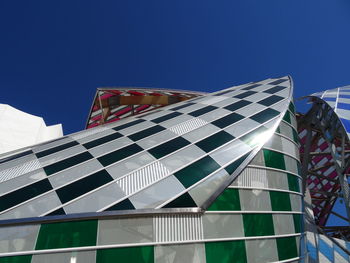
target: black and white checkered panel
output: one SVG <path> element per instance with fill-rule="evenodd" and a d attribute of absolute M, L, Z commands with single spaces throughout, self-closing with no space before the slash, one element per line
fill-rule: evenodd
<path fill-rule="evenodd" d="M 173 207 L 193 207 L 204 206 L 233 180 L 274 132 L 286 111 L 291 100 L 292 89 L 289 77 L 284 77 L 279 79 L 270 79 L 231 88 L 165 107 L 159 110 L 76 133 L 57 140 L 36 146 L 29 150 L 27 155 L 16 158 L 0 161 L 0 219 L 18 218 L 111 210 L 116 210 Z"/>

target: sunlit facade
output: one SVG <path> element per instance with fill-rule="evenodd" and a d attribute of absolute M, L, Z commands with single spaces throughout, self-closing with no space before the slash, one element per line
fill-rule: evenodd
<path fill-rule="evenodd" d="M 293 102 L 293 86 L 290 77 L 282 77 L 233 87 L 213 93 L 201 93 L 188 91 L 135 89 L 99 89 L 90 111 L 86 130 L 45 143 L 22 149 L 0 161 L 0 262 L 152 262 L 159 263 L 182 262 L 310 262 L 319 260 L 310 254 L 307 248 L 312 249 L 309 238 L 315 238 L 317 230 L 313 208 L 313 194 L 304 201 L 304 190 L 307 184 L 302 174 L 309 160 L 300 158 L 300 147 L 295 109 Z M 41 167 L 28 168 L 28 162 L 35 159 Z M 333 246 L 334 250 L 339 249 L 347 255 L 344 249 Z M 314 251 L 319 249 L 315 242 Z"/>

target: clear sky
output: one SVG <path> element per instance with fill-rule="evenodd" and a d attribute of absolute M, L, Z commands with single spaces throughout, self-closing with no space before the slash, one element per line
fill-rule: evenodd
<path fill-rule="evenodd" d="M 142 86 L 162 88 L 213 91 L 248 82 L 286 75 L 293 76 L 295 87 L 295 98 L 314 92 L 350 84 L 350 0 L 246 0 L 192 1 L 188 0 L 164 1 L 106 1 L 26 1 L 0 1 L 0 71 L 1 103 L 7 103 L 29 113 L 44 117 L 47 124 L 63 123 L 65 134 L 83 129 L 96 88 L 102 86 Z"/>

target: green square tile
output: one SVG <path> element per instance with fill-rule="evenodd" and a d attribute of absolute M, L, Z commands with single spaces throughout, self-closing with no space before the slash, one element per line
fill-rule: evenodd
<path fill-rule="evenodd" d="M 19 256 L 5 257 L 1 257 L 0 259 L 0 263 L 30 263 L 32 258 L 32 255 L 25 255 L 23 256 Z"/>
<path fill-rule="evenodd" d="M 135 208 L 129 199 L 126 199 L 113 205 L 106 209 L 105 211 L 109 211 L 122 210 L 131 210 L 135 209 Z"/>
<path fill-rule="evenodd" d="M 297 249 L 296 238 L 294 237 L 286 237 L 282 238 L 277 238 L 276 240 L 278 252 L 279 260 L 286 260 L 292 258 L 298 257 L 298 253 Z"/>
<path fill-rule="evenodd" d="M 221 131 L 208 137 L 196 143 L 197 146 L 206 152 L 209 152 L 223 145 L 228 142 L 234 140 L 232 139 L 236 138 L 226 132 L 225 131 Z"/>
<path fill-rule="evenodd" d="M 250 119 L 254 120 L 255 121 L 260 123 L 264 123 L 280 114 L 281 113 L 273 109 L 268 108 L 250 117 Z"/>
<path fill-rule="evenodd" d="M 297 132 L 293 129 L 292 128 L 293 136 L 293 141 L 297 143 L 299 143 L 299 137 Z"/>
<path fill-rule="evenodd" d="M 206 263 L 227 263 L 232 262 L 239 263 L 243 263 L 247 262 L 245 244 L 245 242 L 240 240 L 240 241 L 213 242 L 211 242 L 205 243 Z"/>
<path fill-rule="evenodd" d="M 116 133 L 111 134 L 95 140 L 88 142 L 82 145 L 86 148 L 89 149 L 103 144 L 108 142 L 119 138 L 123 136 L 120 133 L 116 132 Z"/>
<path fill-rule="evenodd" d="M 284 159 L 284 155 L 281 153 L 269 150 L 264 149 L 263 152 L 264 153 L 265 165 L 268 167 L 280 169 L 285 170 L 286 168 Z"/>
<path fill-rule="evenodd" d="M 154 263 L 154 246 L 141 246 L 139 247 L 131 247 L 119 248 L 107 249 L 97 250 L 96 263 L 108 263 L 112 262 L 143 263 Z"/>
<path fill-rule="evenodd" d="M 112 152 L 97 158 L 100 163 L 105 166 L 109 165 L 116 162 L 133 155 L 143 150 L 139 145 L 135 144 L 132 144 L 125 147 L 124 147 Z"/>
<path fill-rule="evenodd" d="M 287 111 L 283 118 L 283 120 L 289 123 L 290 125 L 291 123 L 291 117 L 289 111 Z"/>
<path fill-rule="evenodd" d="M 299 233 L 304 232 L 304 223 L 303 225 L 304 221 L 303 216 L 302 214 L 293 214 L 293 218 L 295 229 L 295 233 Z"/>
<path fill-rule="evenodd" d="M 300 192 L 299 182 L 299 178 L 296 176 L 288 173 L 287 175 L 288 179 L 289 190 L 291 191 Z"/>
<path fill-rule="evenodd" d="M 191 186 L 207 176 L 215 171 L 221 167 L 209 156 L 206 156 L 201 159 L 195 162 L 175 173 L 174 176 L 187 188 Z"/>
<path fill-rule="evenodd" d="M 151 154 L 157 159 L 161 158 L 173 152 L 190 144 L 190 142 L 185 139 L 181 137 L 178 137 L 159 145 L 147 151 Z"/>
<path fill-rule="evenodd" d="M 293 103 L 291 102 L 289 105 L 289 109 L 294 115 L 295 113 L 295 107 Z"/>
<path fill-rule="evenodd" d="M 50 175 L 78 164 L 84 162 L 93 158 L 93 156 L 88 152 L 84 152 L 82 153 L 81 153 L 71 157 L 65 159 L 54 163 L 45 167 L 44 168 L 45 171 L 47 175 Z"/>
<path fill-rule="evenodd" d="M 190 207 L 197 207 L 197 205 L 192 198 L 189 193 L 186 192 L 174 200 L 164 206 L 164 208 L 173 208 Z"/>
<path fill-rule="evenodd" d="M 97 225 L 97 220 L 85 220 L 87 221 L 65 222 L 43 224 L 41 225 L 36 245 L 36 250 L 46 249 L 61 248 L 77 247 L 86 246 L 92 246 L 96 245 Z"/>
<path fill-rule="evenodd" d="M 248 152 L 248 153 L 244 155 L 235 161 L 230 164 L 226 167 L 225 168 L 226 172 L 231 175 L 233 174 L 236 169 L 240 166 L 245 159 L 249 156 L 251 152 Z"/>
<path fill-rule="evenodd" d="M 272 214 L 243 214 L 243 222 L 244 226 L 245 236 L 267 236 L 274 235 L 274 228 Z"/>
<path fill-rule="evenodd" d="M 271 206 L 273 211 L 292 211 L 291 206 L 289 193 L 286 192 L 270 191 Z"/>
<path fill-rule="evenodd" d="M 223 191 L 209 207 L 207 210 L 210 211 L 240 211 L 241 209 L 238 189 L 234 189 L 228 188 Z"/>

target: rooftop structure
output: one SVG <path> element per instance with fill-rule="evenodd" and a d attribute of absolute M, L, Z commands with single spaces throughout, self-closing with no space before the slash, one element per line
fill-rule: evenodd
<path fill-rule="evenodd" d="M 0 154 L 2 154 L 22 148 L 28 146 L 37 144 L 42 142 L 51 140 L 63 136 L 62 128 L 61 124 L 49 126 L 46 126 L 43 118 L 32 115 L 19 110 L 14 108 L 9 105 L 4 104 L 0 104 Z"/>

